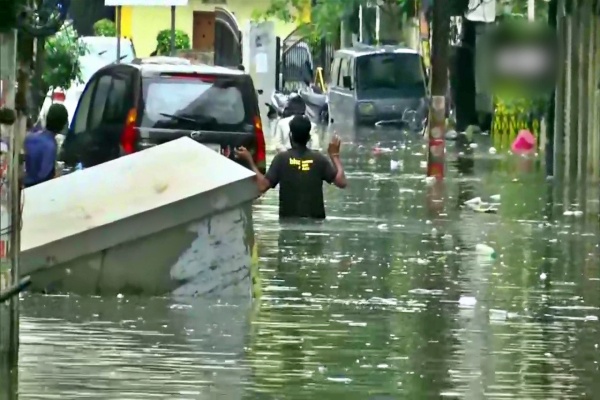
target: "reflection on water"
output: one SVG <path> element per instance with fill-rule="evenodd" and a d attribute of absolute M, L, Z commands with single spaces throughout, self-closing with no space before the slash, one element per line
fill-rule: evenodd
<path fill-rule="evenodd" d="M 419 140 L 388 145 L 375 137 L 344 149 L 350 187 L 345 191 L 326 188 L 328 220 L 321 223 L 278 223 L 276 191 L 257 202 L 256 213 L 264 296 L 255 306 L 160 299 L 51 297 L 31 296 L 23 299 L 22 346 L 19 374 L 20 399 L 317 399 L 349 399 L 554 399 L 596 398 L 600 392 L 600 321 L 600 263 L 598 209 L 598 187 L 563 186 L 544 180 L 537 162 L 489 155 L 484 149 L 476 151 L 474 161 L 449 150 L 449 174 L 443 185 L 428 186 L 423 180 L 424 148 Z M 477 213 L 462 206 L 466 199 L 501 194 L 501 205 L 497 214 Z M 497 258 L 475 250 L 477 244 L 486 244 L 496 250 Z M 564 211 L 583 210 L 584 216 L 563 215 Z M 7 388 L 2 381 L 0 398 L 8 398 Z M 400 168 L 390 171 L 391 161 L 399 161 Z"/>

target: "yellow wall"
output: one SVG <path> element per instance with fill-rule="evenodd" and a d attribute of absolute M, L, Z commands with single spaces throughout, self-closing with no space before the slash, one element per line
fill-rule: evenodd
<path fill-rule="evenodd" d="M 122 28 L 124 32 L 130 32 L 138 58 L 148 56 L 156 49 L 156 37 L 159 31 L 170 28 L 170 7 L 132 7 L 122 14 L 127 17 L 128 21 L 122 21 Z M 242 31 L 255 10 L 267 9 L 270 0 L 257 0 L 253 1 L 243 0 L 228 0 L 227 5 L 219 6 L 227 9 L 235 15 Z M 203 4 L 201 0 L 190 0 L 190 5 L 186 7 L 176 7 L 176 28 L 185 31 L 192 41 L 193 35 L 193 11 L 213 11 L 216 6 Z M 276 20 L 275 25 L 276 35 L 284 38 L 294 29 L 295 25 Z M 130 23 L 130 27 L 125 25 Z"/>

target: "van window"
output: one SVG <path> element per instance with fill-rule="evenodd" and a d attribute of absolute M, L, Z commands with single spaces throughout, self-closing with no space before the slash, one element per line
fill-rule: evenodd
<path fill-rule="evenodd" d="M 350 60 L 349 65 L 349 71 L 348 73 L 350 77 L 352 88 L 355 88 L 355 65 L 356 57 L 352 57 Z"/>
<path fill-rule="evenodd" d="M 385 89 L 390 90 L 400 90 L 411 96 L 425 96 L 425 79 L 423 73 L 421 58 L 418 54 L 410 53 L 388 53 L 386 54 L 378 54 L 358 57 L 356 64 L 357 80 L 357 88 L 359 92 Z"/>
<path fill-rule="evenodd" d="M 92 97 L 96 88 L 99 79 L 95 79 L 87 85 L 86 89 L 81 97 L 78 105 L 76 109 L 72 124 L 74 125 L 72 130 L 74 134 L 85 132 L 87 129 L 87 122 L 89 118 Z"/>
<path fill-rule="evenodd" d="M 123 123 L 127 116 L 127 103 L 128 97 L 127 82 L 124 78 L 115 76 L 112 81 L 112 87 L 108 97 L 103 117 L 103 123 Z"/>
<path fill-rule="evenodd" d="M 180 76 L 166 76 L 144 80 L 144 110 L 141 123 L 141 127 L 149 127 L 177 129 L 195 129 L 222 130 L 243 124 L 252 123 L 252 108 L 248 109 L 246 104 L 250 100 L 244 96 L 245 87 L 243 80 L 237 78 L 224 76 L 215 77 L 209 76 L 182 75 Z"/>
<path fill-rule="evenodd" d="M 94 129 L 98 127 L 102 121 L 103 116 L 109 93 L 111 88 L 111 84 L 112 78 L 110 75 L 104 75 L 100 77 L 97 85 L 91 107 L 91 117 L 88 121 L 88 129 Z"/>
<path fill-rule="evenodd" d="M 339 77 L 340 61 L 339 55 L 338 57 L 335 57 L 332 63 L 330 77 L 331 85 L 336 86 L 337 86 L 338 81 Z"/>
<path fill-rule="evenodd" d="M 343 87 L 343 79 L 344 77 L 349 75 L 349 61 L 346 57 L 341 59 L 339 75 L 338 84 L 339 87 Z"/>

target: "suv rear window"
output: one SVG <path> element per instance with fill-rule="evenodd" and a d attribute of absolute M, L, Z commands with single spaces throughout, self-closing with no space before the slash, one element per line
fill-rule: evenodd
<path fill-rule="evenodd" d="M 244 101 L 244 77 L 219 75 L 220 76 L 178 75 L 163 75 L 156 78 L 145 79 L 143 84 L 144 108 L 141 123 L 141 127 L 192 129 L 202 128 L 219 130 L 230 129 L 244 125 L 252 122 L 252 109 L 248 109 L 247 101 Z"/>

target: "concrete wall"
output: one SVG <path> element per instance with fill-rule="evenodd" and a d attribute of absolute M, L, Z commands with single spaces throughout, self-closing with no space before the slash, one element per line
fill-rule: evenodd
<path fill-rule="evenodd" d="M 224 297 L 251 297 L 253 281 L 259 278 L 252 276 L 251 270 L 254 236 L 252 221 L 251 202 L 234 209 L 153 234 L 38 271 L 32 275 L 32 290 L 53 293 L 75 293 L 85 295 L 113 295 L 118 294 L 151 295 L 173 294 L 177 296 Z"/>
<path fill-rule="evenodd" d="M 122 16 L 122 34 L 133 39 L 137 54 L 141 57 L 149 56 L 156 47 L 156 37 L 159 31 L 170 28 L 170 7 L 123 7 Z M 176 28 L 185 31 L 192 40 L 193 34 L 193 11 L 214 11 L 216 7 L 224 8 L 234 14 L 242 30 L 244 26 L 251 19 L 254 12 L 266 10 L 271 0 L 246 1 L 242 0 L 228 0 L 226 5 L 205 4 L 200 0 L 190 0 L 190 5 L 186 7 L 179 7 L 176 11 Z M 274 19 L 276 35 L 284 37 L 293 31 L 296 25 Z"/>

